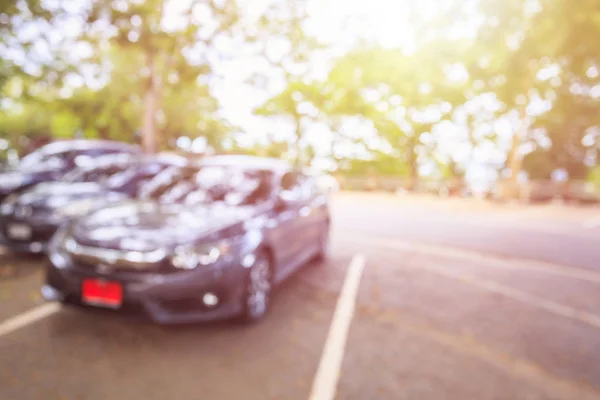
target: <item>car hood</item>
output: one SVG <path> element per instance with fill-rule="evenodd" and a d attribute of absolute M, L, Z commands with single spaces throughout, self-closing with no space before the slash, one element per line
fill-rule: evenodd
<path fill-rule="evenodd" d="M 56 180 L 56 176 L 59 171 L 41 167 L 29 167 L 27 168 L 12 168 L 0 170 L 0 194 L 7 194 L 15 191 L 32 184 L 36 184 L 45 180 Z"/>
<path fill-rule="evenodd" d="M 72 238 L 81 245 L 94 247 L 128 251 L 148 252 L 163 249 L 169 250 L 179 245 L 195 243 L 211 235 L 236 226 L 254 215 L 257 211 L 248 207 L 235 207 L 219 204 L 195 206 L 167 205 L 154 202 L 136 201 L 127 201 L 97 211 L 76 220 L 72 228 Z"/>
<path fill-rule="evenodd" d="M 28 184 L 31 182 L 36 180 L 38 174 L 34 173 L 28 172 L 12 169 L 0 170 L 0 193 L 6 192 L 10 192 Z"/>

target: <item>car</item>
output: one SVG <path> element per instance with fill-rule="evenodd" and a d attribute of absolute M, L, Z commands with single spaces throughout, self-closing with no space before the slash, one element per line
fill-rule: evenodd
<path fill-rule="evenodd" d="M 41 183 L 20 193 L 9 195 L 0 206 L 0 244 L 14 252 L 23 253 L 41 253 L 46 251 L 49 242 L 59 226 L 78 216 L 109 203 L 132 197 L 145 196 L 148 191 L 147 187 L 153 185 L 152 181 L 161 177 L 161 173 L 172 167 L 182 167 L 187 165 L 187 159 L 181 156 L 167 155 L 145 155 L 133 157 L 125 154 L 101 156 L 84 166 L 66 174 L 63 180 L 56 182 Z"/>
<path fill-rule="evenodd" d="M 141 150 L 138 146 L 120 142 L 104 140 L 65 140 L 47 144 L 25 156 L 15 167 L 6 167 L 0 171 L 0 203 L 11 194 L 20 192 L 41 182 L 56 181 L 62 179 L 65 174 L 77 167 L 84 165 L 97 157 L 112 154 L 140 154 Z"/>
<path fill-rule="evenodd" d="M 272 288 L 313 259 L 325 259 L 328 251 L 330 216 L 326 195 L 319 191 L 315 180 L 282 161 L 248 156 L 213 156 L 205 158 L 173 184 L 169 185 L 151 200 L 127 200 L 90 213 L 61 227 L 51 241 L 44 285 L 40 291 L 45 298 L 67 304 L 116 309 L 123 313 L 140 312 L 156 322 L 165 324 L 197 322 L 241 316 L 245 321 L 257 321 L 265 316 L 271 303 Z"/>

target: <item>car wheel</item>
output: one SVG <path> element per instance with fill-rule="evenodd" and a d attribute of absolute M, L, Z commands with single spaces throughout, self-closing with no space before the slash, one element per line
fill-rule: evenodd
<path fill-rule="evenodd" d="M 267 313 L 270 307 L 272 287 L 272 278 L 273 274 L 272 263 L 266 255 L 262 254 L 257 256 L 253 264 L 250 268 L 247 279 L 244 300 L 244 313 L 243 317 L 246 322 L 254 322 L 263 318 Z"/>

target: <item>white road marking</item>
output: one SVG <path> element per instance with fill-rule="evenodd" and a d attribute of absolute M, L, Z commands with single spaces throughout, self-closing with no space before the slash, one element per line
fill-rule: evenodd
<path fill-rule="evenodd" d="M 596 315 L 573 308 L 518 290 L 512 288 L 495 282 L 474 277 L 469 275 L 457 273 L 445 267 L 429 265 L 420 265 L 419 268 L 424 268 L 437 274 L 463 282 L 491 292 L 502 294 L 504 296 L 547 311 L 554 314 L 583 322 L 596 328 L 600 329 L 600 317 Z"/>
<path fill-rule="evenodd" d="M 582 223 L 583 227 L 587 229 L 593 229 L 599 227 L 600 227 L 600 217 L 596 217 L 587 220 Z"/>
<path fill-rule="evenodd" d="M 61 309 L 60 304 L 56 303 L 47 303 L 10 318 L 0 323 L 0 337 L 7 335 L 15 331 L 45 318 L 57 312 Z"/>
<path fill-rule="evenodd" d="M 583 322 L 600 330 L 600 316 L 580 310 L 515 289 L 505 285 L 458 272 L 454 269 L 448 268 L 439 264 L 425 263 L 420 263 L 418 268 L 423 268 L 437 274 L 493 292 L 501 294 L 507 297 L 544 310 L 554 314 Z M 437 246 L 416 244 L 385 238 L 369 238 L 361 237 L 355 240 L 360 242 L 364 245 L 369 245 L 383 249 L 406 251 L 421 251 L 431 254 L 452 257 L 466 257 L 480 261 L 487 261 L 484 265 L 488 268 L 494 264 L 490 262 L 494 257 L 472 252 Z M 579 270 L 571 267 L 534 262 L 530 260 L 521 260 L 511 259 L 496 267 L 500 268 L 530 269 L 600 284 L 600 274 L 590 271 Z"/>
<path fill-rule="evenodd" d="M 333 400 L 336 394 L 336 390 L 342 364 L 346 343 L 351 321 L 353 317 L 360 282 L 365 265 L 365 257 L 362 255 L 355 255 L 350 264 L 336 307 L 324 348 L 314 380 L 309 400 Z"/>
<path fill-rule="evenodd" d="M 421 253 L 444 257 L 465 259 L 471 261 L 485 263 L 486 267 L 512 269 L 532 270 L 543 273 L 561 276 L 566 278 L 575 279 L 600 284 L 600 273 L 593 271 L 569 266 L 513 257 L 504 257 L 471 250 L 460 249 L 442 245 L 435 245 L 419 243 L 396 239 L 388 237 L 381 237 L 373 236 L 365 237 L 364 234 L 353 234 L 349 230 L 344 233 L 352 236 L 343 236 L 343 240 L 357 243 L 364 245 L 391 250 L 405 251 Z M 489 263 L 496 260 L 499 264 Z"/>

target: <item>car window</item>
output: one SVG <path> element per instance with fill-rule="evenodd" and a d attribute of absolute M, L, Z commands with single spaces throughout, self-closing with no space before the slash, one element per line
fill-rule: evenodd
<path fill-rule="evenodd" d="M 20 165 L 25 168 L 42 166 L 54 168 L 68 166 L 72 165 L 83 166 L 88 163 L 93 159 L 102 156 L 110 154 L 129 153 L 130 151 L 126 149 L 97 147 L 85 149 L 79 149 L 67 148 L 57 149 L 53 146 L 47 145 L 27 155 L 21 160 Z"/>
<path fill-rule="evenodd" d="M 51 169 L 56 168 L 60 168 L 68 166 L 69 164 L 71 153 L 70 151 L 44 152 L 40 150 L 32 153 L 22 159 L 21 166 L 25 168 L 47 168 Z"/>
<path fill-rule="evenodd" d="M 302 201 L 305 197 L 305 192 L 306 190 L 304 186 L 306 179 L 302 174 L 295 172 L 288 172 L 282 177 L 281 182 L 281 187 L 282 195 L 287 201 L 298 202 Z"/>
<path fill-rule="evenodd" d="M 138 198 L 164 200 L 168 202 L 173 202 L 180 198 L 183 194 L 182 191 L 178 196 L 178 192 L 173 190 L 177 187 L 183 185 L 191 185 L 193 177 L 199 171 L 195 168 L 185 167 L 169 167 L 162 171 L 145 183 L 140 186 L 137 194 Z"/>
<path fill-rule="evenodd" d="M 46 157 L 57 153 L 55 152 L 49 152 L 45 146 L 28 154 L 24 156 L 20 162 L 21 167 L 27 167 L 34 166 L 39 163 Z"/>
<path fill-rule="evenodd" d="M 305 202 L 311 199 L 316 196 L 319 192 L 319 190 L 317 184 L 316 179 L 312 177 L 305 177 L 303 182 L 302 185 L 302 198 Z"/>
<path fill-rule="evenodd" d="M 285 173 L 281 179 L 281 189 L 284 191 L 288 191 L 293 189 L 297 184 L 297 175 L 299 174 L 292 172 L 287 172 L 289 173 Z"/>
<path fill-rule="evenodd" d="M 260 204 L 270 199 L 273 193 L 273 173 L 267 170 L 255 169 L 248 169 L 236 167 L 212 165 L 199 168 L 191 177 L 186 177 L 170 188 L 161 197 L 161 201 L 180 201 L 190 205 L 220 202 L 235 206 Z"/>
<path fill-rule="evenodd" d="M 93 168 L 79 169 L 70 172 L 65 176 L 64 180 L 68 182 L 91 182 L 104 183 L 111 177 L 128 169 L 130 166 L 123 164 L 115 164 L 106 166 Z"/>
<path fill-rule="evenodd" d="M 144 164 L 140 165 L 138 164 L 125 169 L 112 175 L 107 179 L 106 184 L 111 190 L 120 190 L 127 187 L 132 193 L 136 193 L 142 185 L 148 182 L 162 170 L 163 166 L 156 164 Z"/>
<path fill-rule="evenodd" d="M 94 161 L 96 159 L 105 155 L 110 154 L 108 150 L 103 148 L 90 148 L 92 149 L 80 150 L 74 150 L 70 156 L 74 165 L 78 167 L 87 167 L 91 165 Z"/>
<path fill-rule="evenodd" d="M 60 152 L 54 154 L 45 156 L 42 158 L 42 162 L 47 162 L 50 160 L 59 159 L 65 162 L 69 163 L 73 163 L 76 158 L 81 155 L 85 154 L 85 150 L 68 150 Z"/>
<path fill-rule="evenodd" d="M 150 182 L 162 171 L 166 168 L 166 165 L 155 163 L 141 165 L 116 178 L 112 177 L 109 180 L 109 185 L 112 189 L 119 190 L 127 187 L 129 193 L 137 195 L 142 187 Z M 112 186 L 110 186 L 112 182 Z"/>

